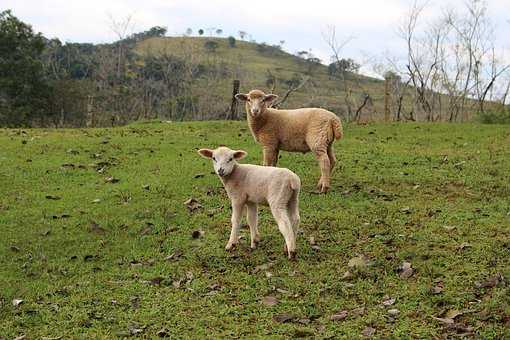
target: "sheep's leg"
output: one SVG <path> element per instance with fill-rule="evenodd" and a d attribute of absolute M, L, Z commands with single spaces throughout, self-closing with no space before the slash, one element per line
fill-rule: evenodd
<path fill-rule="evenodd" d="M 257 204 L 253 203 L 248 203 L 247 206 L 247 218 L 248 224 L 250 228 L 251 246 L 252 249 L 255 249 L 257 244 L 260 240 L 260 236 L 258 231 L 258 227 Z"/>
<path fill-rule="evenodd" d="M 278 150 L 272 147 L 264 147 L 263 150 L 264 163 L 262 164 L 265 166 L 275 166 L 277 161 L 278 155 Z"/>
<path fill-rule="evenodd" d="M 272 213 L 278 225 L 280 231 L 284 237 L 285 241 L 286 251 L 287 249 L 288 258 L 295 261 L 296 255 L 296 243 L 294 231 L 291 224 L 287 210 L 282 208 L 277 208 L 271 207 Z"/>
<path fill-rule="evenodd" d="M 334 152 L 333 146 L 331 143 L 328 147 L 327 152 L 330 162 L 330 173 L 332 173 L 336 163 L 336 158 Z"/>
<path fill-rule="evenodd" d="M 330 186 L 330 181 L 331 165 L 330 160 L 326 151 L 320 149 L 318 150 L 314 150 L 315 157 L 318 160 L 321 171 L 321 177 L 318 183 L 317 188 L 321 193 L 326 193 Z"/>
<path fill-rule="evenodd" d="M 277 164 L 279 156 L 279 151 L 277 148 L 275 151 L 274 149 L 272 161 L 270 165 L 275 167 Z"/>
<path fill-rule="evenodd" d="M 226 250 L 230 250 L 238 243 L 239 237 L 239 233 L 241 225 L 241 221 L 244 205 L 244 204 L 232 202 L 232 215 L 231 219 L 232 227 L 229 240 L 225 248 Z"/>

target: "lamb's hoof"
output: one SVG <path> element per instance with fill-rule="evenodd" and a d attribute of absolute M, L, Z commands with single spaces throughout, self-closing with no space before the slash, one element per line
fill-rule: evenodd
<path fill-rule="evenodd" d="M 283 250 L 285 255 L 288 255 L 288 249 L 286 244 L 284 244 L 284 250 Z"/>
<path fill-rule="evenodd" d="M 226 245 L 225 248 L 226 251 L 231 251 L 235 248 L 236 244 L 230 244 L 230 243 Z"/>
<path fill-rule="evenodd" d="M 251 243 L 250 247 L 253 251 L 254 250 L 257 248 L 257 244 L 258 243 L 255 242 Z"/>
<path fill-rule="evenodd" d="M 297 256 L 296 251 L 292 251 L 288 253 L 288 257 L 290 261 L 295 261 L 297 260 Z"/>

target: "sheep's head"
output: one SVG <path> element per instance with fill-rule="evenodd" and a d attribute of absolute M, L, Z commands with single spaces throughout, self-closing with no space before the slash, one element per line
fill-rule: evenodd
<path fill-rule="evenodd" d="M 209 158 L 213 160 L 213 166 L 216 173 L 218 175 L 221 177 L 226 177 L 230 175 L 234 169 L 237 163 L 236 161 L 243 158 L 248 154 L 242 150 L 232 150 L 226 147 L 220 147 L 214 150 L 208 149 L 201 149 L 197 151 L 201 156 L 205 158 Z"/>
<path fill-rule="evenodd" d="M 276 99 L 278 96 L 274 94 L 266 94 L 262 91 L 258 90 L 253 90 L 246 94 L 239 93 L 235 96 L 238 100 L 246 102 L 248 112 L 252 117 L 256 117 L 265 111 L 265 109 L 271 105 L 272 101 Z"/>

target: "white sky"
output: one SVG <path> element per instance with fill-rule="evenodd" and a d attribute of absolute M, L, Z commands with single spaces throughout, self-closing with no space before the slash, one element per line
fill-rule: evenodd
<path fill-rule="evenodd" d="M 115 37 L 109 26 L 109 15 L 121 20 L 131 14 L 134 19 L 133 32 L 141 31 L 157 25 L 168 27 L 168 35 L 182 35 L 189 26 L 195 32 L 200 28 L 218 27 L 224 30 L 223 36 L 233 35 L 237 37 L 239 29 L 248 32 L 256 41 L 273 44 L 285 39 L 284 49 L 290 52 L 311 49 L 314 54 L 325 62 L 329 62 L 330 52 L 321 35 L 329 26 L 335 25 L 339 38 L 351 36 L 356 38 L 345 48 L 345 57 L 351 57 L 362 63 L 369 56 L 380 56 L 386 52 L 398 54 L 402 49 L 401 41 L 396 33 L 397 27 L 415 0 L 317 0 L 309 1 L 291 0 L 257 1 L 235 0 L 86 0 L 1 0 L 0 10 L 11 9 L 16 16 L 32 25 L 35 30 L 50 38 L 56 37 L 63 41 L 76 42 L 111 42 Z M 510 61 L 510 0 L 487 0 L 489 14 L 496 28 L 497 45 L 507 50 L 509 55 L 505 57 Z M 429 0 L 426 13 L 422 18 L 425 22 L 437 18 L 445 8 L 461 8 L 465 0 Z"/>

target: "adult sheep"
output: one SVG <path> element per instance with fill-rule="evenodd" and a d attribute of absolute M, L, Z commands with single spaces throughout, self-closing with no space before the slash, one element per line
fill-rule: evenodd
<path fill-rule="evenodd" d="M 343 137 L 343 131 L 340 119 L 332 112 L 319 108 L 304 108 L 289 110 L 282 110 L 269 107 L 278 96 L 274 94 L 266 94 L 262 91 L 255 89 L 246 94 L 237 94 L 235 98 L 245 102 L 248 124 L 254 138 L 263 148 L 263 164 L 267 166 L 276 166 L 280 150 L 305 153 L 311 151 L 318 161 L 321 171 L 321 176 L 316 188 L 322 193 L 329 191 L 331 174 L 336 162 L 333 146 L 333 142 Z"/>

